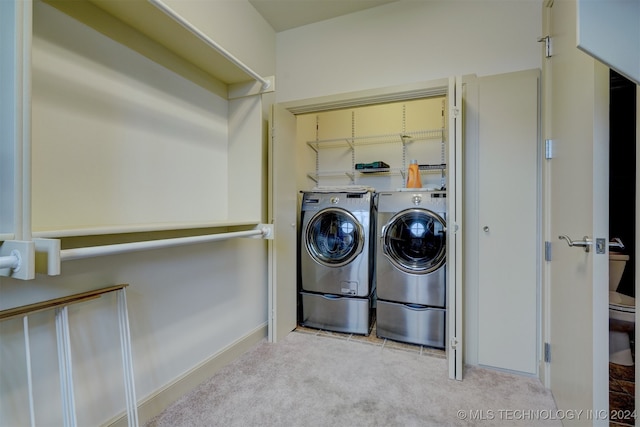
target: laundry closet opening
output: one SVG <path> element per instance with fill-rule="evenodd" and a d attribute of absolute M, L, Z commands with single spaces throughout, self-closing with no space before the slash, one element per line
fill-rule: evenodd
<path fill-rule="evenodd" d="M 369 186 L 381 191 L 404 188 L 406 184 L 406 171 L 411 160 L 419 160 L 423 187 L 431 189 L 443 189 L 446 185 L 446 100 L 443 95 L 426 98 L 296 115 L 296 142 L 305 177 L 299 181 L 304 183 L 300 190 L 309 190 L 315 187 L 353 185 Z"/>
<path fill-rule="evenodd" d="M 300 188 L 298 306 L 298 325 L 324 331 L 369 336 L 371 340 L 388 340 L 389 345 L 409 345 L 444 350 L 446 346 L 446 228 L 447 166 L 448 150 L 446 97 L 442 95 L 416 99 L 301 114 L 296 116 L 296 144 L 304 171 Z M 420 179 L 418 184 L 408 185 L 408 168 L 411 163 L 418 164 Z"/>

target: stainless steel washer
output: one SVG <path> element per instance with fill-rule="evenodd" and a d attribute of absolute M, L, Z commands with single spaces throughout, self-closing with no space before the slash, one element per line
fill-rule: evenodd
<path fill-rule="evenodd" d="M 304 192 L 302 197 L 301 212 L 301 230 L 299 242 L 300 297 L 302 307 L 300 317 L 300 325 L 348 333 L 369 334 L 372 314 L 371 308 L 373 292 L 375 288 L 373 263 L 375 254 L 374 249 L 375 217 L 372 191 L 355 191 L 353 192 Z"/>
<path fill-rule="evenodd" d="M 398 191 L 396 192 L 381 192 L 377 196 L 378 224 L 378 246 L 376 260 L 377 302 L 377 319 L 376 332 L 378 336 L 400 341 L 443 348 L 445 339 L 446 297 L 445 269 L 446 261 L 446 191 Z"/>

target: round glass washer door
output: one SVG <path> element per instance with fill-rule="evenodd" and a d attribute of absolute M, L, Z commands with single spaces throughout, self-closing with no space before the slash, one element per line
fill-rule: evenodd
<path fill-rule="evenodd" d="M 383 251 L 385 255 L 393 265 L 402 271 L 414 274 L 427 274 L 441 267 L 446 259 L 446 224 L 444 219 L 436 213 L 425 209 L 411 208 L 397 213 L 389 221 L 383 229 Z"/>
<path fill-rule="evenodd" d="M 340 267 L 349 263 L 361 253 L 364 245 L 364 228 L 356 218 L 348 211 L 338 208 L 326 208 L 316 213 L 306 226 L 304 234 L 305 247 L 312 258 L 322 265 L 330 267 Z"/>

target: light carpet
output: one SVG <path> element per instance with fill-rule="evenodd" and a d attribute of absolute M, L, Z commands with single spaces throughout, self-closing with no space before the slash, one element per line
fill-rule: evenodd
<path fill-rule="evenodd" d="M 493 426 L 562 426 L 552 395 L 537 379 L 476 367 L 466 367 L 463 381 L 449 380 L 446 358 L 384 346 L 375 346 L 365 341 L 350 340 L 295 331 L 276 344 L 263 341 L 176 402 L 148 423 L 146 427 L 249 426 L 318 426 Z"/>

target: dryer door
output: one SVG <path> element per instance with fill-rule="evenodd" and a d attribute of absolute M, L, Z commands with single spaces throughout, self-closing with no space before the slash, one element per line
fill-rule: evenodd
<path fill-rule="evenodd" d="M 414 274 L 426 274 L 434 271 L 442 266 L 446 259 L 446 238 L 445 234 L 446 224 L 443 218 L 430 210 L 415 208 L 411 208 L 399 212 L 391 218 L 382 230 L 383 242 L 383 252 L 392 264 L 403 272 Z"/>
<path fill-rule="evenodd" d="M 311 218 L 304 231 L 304 238 L 305 246 L 311 258 L 322 265 L 330 267 L 341 267 L 351 262 L 362 252 L 364 244 L 364 228 L 351 212 L 339 208 L 327 208 L 318 212 Z"/>

